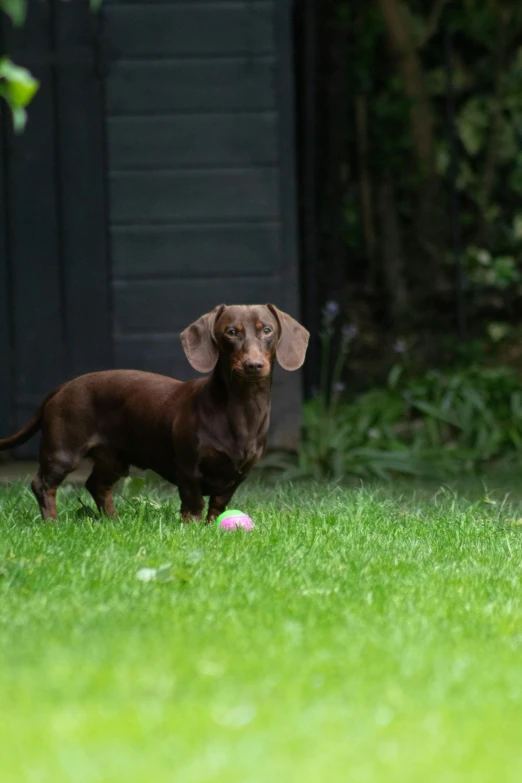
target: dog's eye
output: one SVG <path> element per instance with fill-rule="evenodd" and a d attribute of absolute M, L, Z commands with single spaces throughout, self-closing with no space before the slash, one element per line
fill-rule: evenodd
<path fill-rule="evenodd" d="M 233 337 L 237 335 L 237 330 L 234 328 L 229 328 L 231 329 L 227 330 L 227 335 Z"/>
<path fill-rule="evenodd" d="M 266 326 L 263 328 L 263 332 L 268 335 L 269 334 L 271 334 L 272 330 L 270 327 Z"/>

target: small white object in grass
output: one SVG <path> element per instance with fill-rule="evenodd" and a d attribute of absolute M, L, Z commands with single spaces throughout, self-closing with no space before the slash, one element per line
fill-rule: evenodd
<path fill-rule="evenodd" d="M 156 578 L 156 568 L 141 568 L 136 575 L 136 579 L 138 579 L 142 582 L 153 582 Z"/>
<path fill-rule="evenodd" d="M 171 572 L 172 564 L 165 564 L 157 568 L 145 568 L 139 569 L 136 575 L 136 578 L 141 581 L 146 582 L 154 581 L 163 582 L 169 581 L 171 577 Z"/>
<path fill-rule="evenodd" d="M 139 569 L 136 575 L 136 578 L 143 582 L 147 582 L 155 580 L 156 578 L 157 569 L 153 568 L 143 568 Z"/>

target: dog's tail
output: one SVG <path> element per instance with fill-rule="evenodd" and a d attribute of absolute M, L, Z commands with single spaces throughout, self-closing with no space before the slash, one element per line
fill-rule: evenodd
<path fill-rule="evenodd" d="M 42 423 L 43 413 L 46 405 L 57 393 L 65 384 L 62 384 L 53 390 L 44 400 L 32 418 L 24 428 L 11 436 L 0 440 L 0 451 L 10 449 L 23 444 L 35 435 L 41 429 Z"/>

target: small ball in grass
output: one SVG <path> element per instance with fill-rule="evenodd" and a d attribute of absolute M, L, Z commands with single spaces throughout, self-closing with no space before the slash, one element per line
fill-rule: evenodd
<path fill-rule="evenodd" d="M 238 510 L 227 510 L 217 517 L 215 524 L 223 530 L 233 530 L 242 529 L 246 531 L 252 531 L 255 527 L 251 518 L 243 512 Z"/>

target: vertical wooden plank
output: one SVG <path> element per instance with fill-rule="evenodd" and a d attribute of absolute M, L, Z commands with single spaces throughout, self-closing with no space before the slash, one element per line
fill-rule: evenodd
<path fill-rule="evenodd" d="M 277 153 L 270 168 L 260 164 L 253 144 L 246 140 L 242 154 L 252 162 L 244 171 L 231 164 L 231 158 L 214 149 L 212 161 L 205 157 L 179 160 L 179 137 L 165 132 L 160 168 L 155 158 L 158 151 L 136 154 L 146 141 L 142 133 L 132 138 L 134 149 L 132 165 L 123 173 L 112 161 L 111 198 L 114 237 L 131 236 L 138 226 L 142 231 L 207 230 L 210 224 L 246 227 L 273 225 L 278 252 L 273 264 L 267 260 L 274 300 L 281 308 L 299 317 L 299 283 L 297 249 L 294 119 L 294 61 L 292 47 L 292 0 L 268 2 L 214 2 L 152 3 L 150 10 L 141 3 L 110 4 L 105 10 L 107 55 L 120 60 L 108 82 L 112 115 L 142 115 L 140 120 L 132 119 L 134 125 L 150 126 L 150 113 L 178 118 L 179 113 L 246 112 L 265 107 L 268 95 L 270 108 L 277 92 Z M 176 311 L 176 301 L 184 302 L 194 318 L 202 312 L 196 302 L 218 294 L 198 274 L 203 267 L 191 250 L 180 263 L 175 231 L 167 235 L 172 242 L 170 258 L 164 238 L 162 275 L 166 280 L 140 302 L 129 297 L 134 284 L 123 291 L 116 286 L 115 311 L 131 330 L 118 338 L 125 362 L 138 364 L 152 357 L 158 369 L 174 344 L 166 329 L 173 329 L 168 306 Z M 274 403 L 273 446 L 296 446 L 299 433 L 300 373 L 278 373 Z M 183 296 L 174 281 L 180 276 L 194 281 L 194 296 Z M 119 255 L 117 272 L 121 278 L 131 277 L 129 255 Z M 144 254 L 139 280 L 144 284 L 155 274 Z M 144 334 L 154 322 L 161 338 L 170 339 L 159 352 L 156 345 L 157 336 Z M 264 293 L 250 281 L 244 298 L 260 299 Z M 208 248 L 206 265 L 220 256 L 222 249 Z M 239 276 L 230 271 L 229 289 L 237 292 Z M 253 83 L 256 65 L 262 60 L 265 66 Z M 223 64 L 234 64 L 235 72 L 222 71 Z M 160 291 L 166 307 L 156 308 Z M 134 246 L 127 251 L 135 256 L 141 251 Z M 183 269 L 192 262 L 191 276 Z M 254 87 L 265 80 L 257 95 Z M 119 126 L 120 120 L 112 123 L 112 132 Z"/>
<path fill-rule="evenodd" d="M 33 3 L 30 8 L 25 26 L 15 32 L 9 31 L 6 47 L 15 61 L 28 64 L 41 83 L 41 87 L 30 107 L 28 124 L 23 134 L 16 137 L 9 131 L 8 146 L 7 190 L 9 195 L 8 243 L 10 250 L 13 364 L 14 368 L 14 426 L 22 426 L 46 394 L 63 379 L 64 359 L 62 324 L 62 287 L 58 240 L 58 208 L 56 188 L 56 136 L 52 71 L 49 62 L 52 5 L 48 3 Z M 35 452 L 35 443 L 18 450 L 20 456 L 32 456 Z"/>
<path fill-rule="evenodd" d="M 319 376 L 319 347 L 318 343 L 319 319 L 318 242 L 317 230 L 318 224 L 317 193 L 317 152 L 318 148 L 317 127 L 318 118 L 317 71 L 317 0 L 300 0 L 295 7 L 294 31 L 296 71 L 296 128 L 295 141 L 298 169 L 299 244 L 301 253 L 302 313 L 311 335 L 305 366 L 303 371 L 306 393 L 311 394 Z"/>
<path fill-rule="evenodd" d="M 8 219 L 5 174 L 5 139 L 4 124 L 8 122 L 8 114 L 4 103 L 0 109 L 0 438 L 6 436 L 10 432 L 11 416 L 11 350 L 9 285 L 9 263 L 6 232 Z"/>
<path fill-rule="evenodd" d="M 283 249 L 280 273 L 282 283 L 281 290 L 282 301 L 288 312 L 298 318 L 300 310 L 297 237 L 298 237 L 297 221 L 296 164 L 294 78 L 293 33 L 292 14 L 293 0 L 279 0 L 274 6 L 276 38 L 278 54 L 277 63 L 277 72 L 279 121 L 280 198 L 282 225 L 282 241 Z"/>
<path fill-rule="evenodd" d="M 282 244 L 280 275 L 280 301 L 275 304 L 295 317 L 300 319 L 300 297 L 297 231 L 295 137 L 294 119 L 295 113 L 294 88 L 294 70 L 292 0 L 279 0 L 274 5 L 274 20 L 277 50 L 277 77 L 278 91 L 277 102 L 280 120 L 279 153 L 280 166 L 279 171 Z M 302 372 L 288 373 L 276 368 L 274 386 L 276 390 L 273 410 L 271 448 L 294 449 L 299 442 L 301 417 L 300 410 L 302 399 Z"/>
<path fill-rule="evenodd" d="M 104 94 L 98 51 L 100 15 L 91 11 L 88 0 L 77 0 L 73 3 L 55 2 L 55 35 L 56 55 L 59 65 L 56 76 L 59 157 L 58 174 L 61 208 L 61 247 L 64 281 L 64 310 L 67 374 L 72 377 L 90 371 L 109 368 L 113 363 L 106 197 L 106 176 Z"/>

